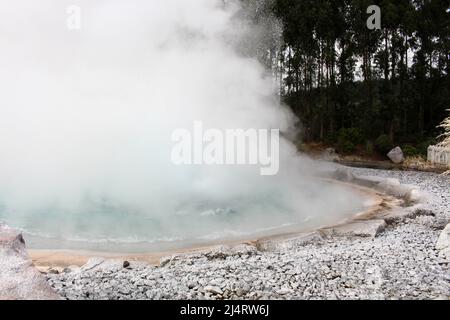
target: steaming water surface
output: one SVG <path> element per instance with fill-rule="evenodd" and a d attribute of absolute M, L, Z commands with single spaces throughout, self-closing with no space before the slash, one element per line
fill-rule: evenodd
<path fill-rule="evenodd" d="M 274 235 L 288 230 L 305 231 L 340 222 L 365 209 L 369 203 L 367 197 L 357 194 L 352 189 L 326 182 L 317 182 L 324 191 L 337 192 L 346 198 L 323 199 L 311 193 L 307 203 L 303 206 L 308 208 L 307 213 L 301 207 L 293 208 L 283 195 L 276 192 L 256 196 L 252 198 L 240 198 L 232 199 L 227 203 L 216 203 L 207 198 L 193 199 L 184 203 L 179 203 L 179 210 L 161 215 L 133 210 L 115 205 L 107 201 L 91 203 L 80 212 L 65 212 L 56 208 L 43 208 L 24 216 L 17 212 L 11 213 L 4 210 L 0 212 L 0 219 L 24 231 L 29 247 L 36 249 L 68 249 L 125 252 L 145 252 L 190 246 L 230 240 L 249 239 L 264 235 Z M 304 194 L 305 189 L 291 191 Z"/>
<path fill-rule="evenodd" d="M 287 136 L 297 119 L 290 111 L 279 103 L 273 78 L 252 54 L 250 46 L 264 40 L 258 25 L 245 20 L 238 1 L 206 0 L 78 0 L 81 11 L 81 29 L 67 29 L 67 8 L 74 3 L 64 0 L 17 0 L 0 2 L 0 165 L 0 220 L 25 231 L 30 247 L 123 250 L 154 245 L 161 247 L 163 243 L 190 243 L 249 236 L 283 227 L 298 225 L 305 228 L 338 221 L 363 207 L 364 199 L 346 188 L 321 182 L 317 178 L 315 165 L 298 155 L 293 144 L 283 139 L 280 148 L 280 173 L 272 177 L 260 177 L 259 168 L 248 166 L 176 166 L 169 160 L 172 148 L 171 134 L 178 128 L 191 128 L 194 121 L 202 121 L 207 129 L 279 129 Z"/>

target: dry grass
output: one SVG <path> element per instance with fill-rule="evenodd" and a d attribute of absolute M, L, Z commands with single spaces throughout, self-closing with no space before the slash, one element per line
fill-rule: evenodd
<path fill-rule="evenodd" d="M 445 132 L 441 137 L 443 138 L 443 145 L 450 148 L 450 116 L 444 120 L 440 127 L 444 128 Z M 446 175 L 450 175 L 450 170 L 445 173 Z M 448 111 L 450 111 L 449 109 Z"/>
<path fill-rule="evenodd" d="M 445 132 L 442 136 L 444 138 L 443 143 L 445 146 L 450 147 L 450 117 L 444 120 L 444 121 L 441 125 L 442 128 L 444 128 Z"/>
<path fill-rule="evenodd" d="M 411 157 L 407 157 L 402 165 L 407 168 L 412 168 L 420 170 L 427 170 L 435 168 L 435 166 L 426 160 L 421 156 L 415 156 Z"/>

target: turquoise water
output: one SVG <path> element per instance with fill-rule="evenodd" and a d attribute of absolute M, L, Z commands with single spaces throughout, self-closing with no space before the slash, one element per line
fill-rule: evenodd
<path fill-rule="evenodd" d="M 328 189 L 329 193 L 337 192 L 335 197 L 325 198 L 313 191 L 303 190 L 297 202 L 280 192 L 273 191 L 250 197 L 237 197 L 216 202 L 206 198 L 199 198 L 174 202 L 170 212 L 154 212 L 116 204 L 112 201 L 105 199 L 86 200 L 78 210 L 69 209 L 56 205 L 38 208 L 22 212 L 9 210 L 4 206 L 0 208 L 0 220 L 23 231 L 29 247 L 36 249 L 65 249 L 131 252 L 143 252 L 227 240 L 249 238 L 256 235 L 276 233 L 285 228 L 310 229 L 338 222 L 363 209 L 367 199 L 344 187 L 323 183 L 322 188 Z"/>

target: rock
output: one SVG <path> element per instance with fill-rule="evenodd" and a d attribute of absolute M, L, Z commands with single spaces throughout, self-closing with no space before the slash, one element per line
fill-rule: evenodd
<path fill-rule="evenodd" d="M 28 256 L 25 249 L 25 242 L 23 238 L 22 234 L 13 229 L 10 228 L 4 224 L 0 224 L 0 248 L 4 250 L 12 251 L 21 256 L 26 257 Z"/>
<path fill-rule="evenodd" d="M 381 232 L 386 228 L 386 222 L 383 220 L 363 220 L 361 221 L 357 221 L 343 225 L 338 226 L 324 229 L 323 231 L 325 235 L 329 236 L 362 237 L 367 237 L 374 238 Z"/>
<path fill-rule="evenodd" d="M 205 292 L 207 292 L 211 293 L 215 295 L 221 295 L 223 294 L 223 290 L 222 292 L 221 288 L 214 286 L 206 286 L 204 289 Z"/>
<path fill-rule="evenodd" d="M 54 268 L 50 268 L 47 272 L 49 274 L 60 274 L 60 271 L 59 270 Z"/>
<path fill-rule="evenodd" d="M 270 251 L 287 250 L 292 249 L 311 244 L 322 243 L 323 239 L 322 235 L 318 232 L 312 232 L 310 233 L 306 233 L 287 238 L 285 237 L 263 240 L 259 240 L 257 243 L 257 249 L 261 251 Z"/>
<path fill-rule="evenodd" d="M 356 177 L 355 176 L 351 170 L 347 168 L 339 168 L 337 169 L 336 169 L 333 175 L 334 178 L 340 181 L 349 182 L 353 181 Z"/>
<path fill-rule="evenodd" d="M 450 224 L 448 224 L 444 230 L 441 233 L 438 240 L 436 245 L 436 249 L 440 251 L 440 257 L 450 260 Z"/>
<path fill-rule="evenodd" d="M 423 205 L 419 204 L 411 207 L 400 207 L 389 210 L 385 214 L 380 216 L 384 219 L 387 224 L 391 224 L 403 222 L 407 219 L 414 219 L 420 216 L 430 216 L 434 217 L 434 212 L 424 209 Z"/>
<path fill-rule="evenodd" d="M 427 201 L 428 199 L 427 193 L 423 192 L 416 186 L 399 183 L 401 182 L 398 179 L 382 177 L 368 176 L 359 175 L 354 177 L 353 182 L 359 185 L 375 189 L 392 196 L 405 200 L 409 205 L 417 203 L 422 203 Z"/>
<path fill-rule="evenodd" d="M 375 188 L 383 192 L 398 198 L 404 199 L 408 204 L 421 202 L 425 200 L 426 198 L 424 194 L 414 186 L 403 184 L 400 183 L 398 179 L 385 179 L 378 183 Z"/>
<path fill-rule="evenodd" d="M 119 292 L 125 295 L 129 295 L 131 292 L 131 291 L 130 287 L 126 286 L 121 286 L 123 287 L 119 288 Z"/>
<path fill-rule="evenodd" d="M 335 149 L 333 148 L 327 148 L 323 153 L 322 158 L 326 161 L 330 161 L 332 162 L 337 161 L 340 159 Z"/>
<path fill-rule="evenodd" d="M 403 152 L 401 148 L 399 147 L 397 147 L 393 149 L 387 154 L 388 157 L 393 163 L 398 164 L 402 163 L 405 160 Z"/>
<path fill-rule="evenodd" d="M 10 228 L 3 224 L 0 224 L 0 299 L 17 300 L 58 300 L 62 298 L 53 291 L 42 274 L 33 266 L 32 262 L 27 253 L 24 240 L 22 234 Z"/>
<path fill-rule="evenodd" d="M 221 245 L 213 248 L 204 253 L 206 257 L 210 260 L 220 260 L 225 259 L 232 254 L 230 246 L 222 245 Z"/>
<path fill-rule="evenodd" d="M 286 295 L 292 293 L 292 290 L 287 288 L 281 288 L 281 289 L 276 291 L 277 294 L 280 295 Z"/>
<path fill-rule="evenodd" d="M 415 216 L 413 211 L 405 209 L 400 207 L 401 208 L 396 208 L 389 211 L 387 214 L 383 215 L 383 219 L 385 220 L 387 224 L 391 224 L 398 223 L 405 221 L 407 219 L 413 219 Z"/>
<path fill-rule="evenodd" d="M 162 268 L 167 266 L 172 260 L 172 257 L 171 257 L 165 256 L 167 257 L 163 257 L 160 259 L 159 266 L 160 267 Z"/>
<path fill-rule="evenodd" d="M 130 262 L 128 261 L 124 261 L 123 264 L 123 268 L 129 268 L 130 266 Z"/>
<path fill-rule="evenodd" d="M 103 258 L 90 258 L 85 265 L 84 265 L 80 268 L 84 271 L 92 270 L 99 267 L 101 264 L 105 262 L 105 259 Z"/>
<path fill-rule="evenodd" d="M 231 249 L 231 255 L 244 256 L 244 255 L 251 256 L 258 254 L 258 250 L 255 246 L 247 244 L 241 244 L 243 245 L 238 245 L 232 248 Z"/>
<path fill-rule="evenodd" d="M 79 266 L 74 265 L 64 268 L 62 272 L 65 273 L 75 273 L 80 271 L 81 270 Z"/>
<path fill-rule="evenodd" d="M 235 295 L 238 297 L 242 297 L 246 295 L 247 293 L 247 291 L 241 288 L 237 288 L 235 291 Z"/>

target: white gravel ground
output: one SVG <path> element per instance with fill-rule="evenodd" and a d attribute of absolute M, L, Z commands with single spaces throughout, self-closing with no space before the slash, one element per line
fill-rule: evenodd
<path fill-rule="evenodd" d="M 85 267 L 47 276 L 48 282 L 66 299 L 448 299 L 450 295 L 450 277 L 448 262 L 439 257 L 435 245 L 441 231 L 450 220 L 450 178 L 431 173 L 387 171 L 357 168 L 352 170 L 358 175 L 382 176 L 399 179 L 402 183 L 416 185 L 428 193 L 430 198 L 428 206 L 436 216 L 419 216 L 388 227 L 385 231 L 374 239 L 364 238 L 331 238 L 309 245 L 271 252 L 259 252 L 254 247 L 244 246 L 235 250 L 218 249 L 208 254 L 195 254 L 165 261 L 161 266 L 156 267 L 134 264 L 127 268 L 120 264 L 111 263 L 100 268 Z"/>

